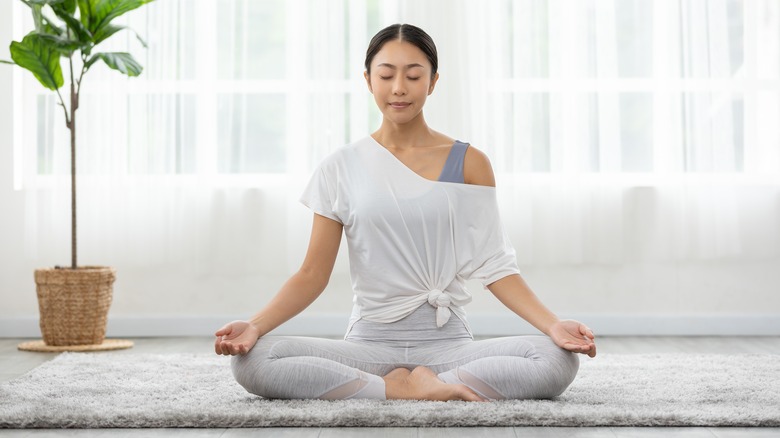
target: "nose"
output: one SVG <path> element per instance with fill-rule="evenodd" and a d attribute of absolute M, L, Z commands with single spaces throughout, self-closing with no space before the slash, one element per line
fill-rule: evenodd
<path fill-rule="evenodd" d="M 397 75 L 397 77 L 394 81 L 392 90 L 394 95 L 406 95 L 405 86 L 403 75 Z"/>

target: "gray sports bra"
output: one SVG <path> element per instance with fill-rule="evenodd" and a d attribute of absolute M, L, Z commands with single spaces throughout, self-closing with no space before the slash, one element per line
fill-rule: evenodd
<path fill-rule="evenodd" d="M 463 171 L 465 154 L 469 144 L 456 140 L 451 149 L 441 174 L 437 181 L 443 182 L 464 183 L 464 178 Z"/>

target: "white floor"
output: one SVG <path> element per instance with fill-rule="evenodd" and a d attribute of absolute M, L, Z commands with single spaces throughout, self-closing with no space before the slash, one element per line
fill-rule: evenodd
<path fill-rule="evenodd" d="M 152 429 L 4 430 L 0 429 L 0 437 L 64 437 L 73 436 L 102 437 L 169 437 L 174 436 L 222 438 L 236 437 L 331 438 L 369 437 L 373 438 L 398 437 L 438 438 L 481 437 L 499 438 L 508 437 L 670 437 L 780 437 L 780 428 L 624 428 L 559 428 L 537 427 L 503 427 L 499 428 L 275 428 L 253 429 Z M 721 353 L 752 354 L 757 353 L 780 353 L 780 337 L 605 337 L 596 340 L 600 352 L 622 354 L 662 352 Z M 0 339 L 0 383 L 20 376 L 57 355 L 46 353 L 19 352 L 15 346 L 24 339 Z M 180 352 L 211 352 L 211 338 L 142 338 L 134 340 L 136 344 L 134 348 L 122 351 L 122 354 Z"/>

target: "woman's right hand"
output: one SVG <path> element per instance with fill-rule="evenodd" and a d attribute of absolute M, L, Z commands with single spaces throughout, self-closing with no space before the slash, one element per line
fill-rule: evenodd
<path fill-rule="evenodd" d="M 234 321 L 227 324 L 215 333 L 216 337 L 215 344 L 215 353 L 221 355 L 233 355 L 246 354 L 255 344 L 260 336 L 260 332 L 258 328 L 247 321 Z"/>

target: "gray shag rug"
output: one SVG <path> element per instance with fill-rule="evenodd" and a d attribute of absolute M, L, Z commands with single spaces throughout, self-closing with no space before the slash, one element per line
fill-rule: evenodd
<path fill-rule="evenodd" d="M 225 427 L 332 427 L 391 426 L 414 427 L 513 426 L 780 426 L 780 355 L 649 354 L 635 355 L 600 354 L 596 359 L 582 357 L 580 372 L 568 391 L 553 400 L 504 401 L 481 403 L 453 402 L 354 400 L 348 401 L 294 400 L 268 400 L 249 394 L 232 379 L 228 358 L 202 354 L 170 354 L 64 353 L 23 376 L 0 385 L 0 428 L 96 428 Z"/>

